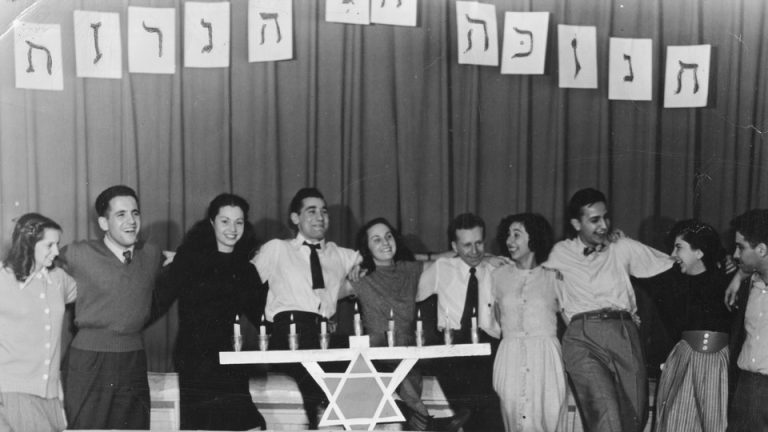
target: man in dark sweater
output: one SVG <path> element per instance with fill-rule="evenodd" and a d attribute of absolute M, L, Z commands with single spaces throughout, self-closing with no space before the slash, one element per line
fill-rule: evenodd
<path fill-rule="evenodd" d="M 75 323 L 77 331 L 63 364 L 63 374 L 65 409 L 70 429 L 149 429 L 150 404 L 146 361 L 141 332 L 149 318 L 155 281 L 162 262 L 162 254 L 159 248 L 139 241 L 141 222 L 137 196 L 134 189 L 120 185 L 108 188 L 99 195 L 95 203 L 99 227 L 106 233 L 102 239 L 75 242 L 62 249 L 60 257 L 62 267 L 77 281 L 78 295 L 75 306 Z"/>

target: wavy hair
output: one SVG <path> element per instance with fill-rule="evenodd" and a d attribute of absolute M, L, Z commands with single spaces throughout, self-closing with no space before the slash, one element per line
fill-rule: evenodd
<path fill-rule="evenodd" d="M 546 261 L 554 244 L 554 236 L 552 228 L 548 221 L 543 216 L 533 213 L 522 213 L 504 217 L 500 222 L 497 231 L 496 240 L 499 248 L 503 255 L 509 257 L 511 256 L 506 245 L 506 241 L 509 235 L 509 228 L 512 223 L 519 223 L 523 225 L 529 236 L 528 247 L 533 253 L 537 265 Z"/>
<path fill-rule="evenodd" d="M 213 199 L 208 206 L 206 213 L 206 218 L 195 223 L 185 236 L 179 249 L 182 250 L 203 253 L 210 253 L 218 251 L 214 229 L 212 223 L 222 207 L 230 206 L 239 208 L 243 211 L 245 222 L 243 236 L 235 245 L 233 254 L 243 255 L 249 258 L 255 251 L 256 244 L 253 225 L 248 220 L 249 204 L 245 199 L 237 195 L 229 193 L 222 193 Z"/>
<path fill-rule="evenodd" d="M 46 229 L 53 229 L 58 231 L 62 231 L 61 226 L 49 218 L 37 213 L 27 213 L 17 219 L 12 235 L 12 242 L 11 247 L 3 263 L 4 267 L 12 271 L 19 282 L 24 282 L 33 270 L 35 265 L 35 247 L 37 243 L 43 239 Z"/>
<path fill-rule="evenodd" d="M 393 259 L 395 262 L 402 261 L 414 261 L 414 255 L 405 244 L 402 236 L 389 222 L 386 218 L 380 217 L 369 221 L 359 229 L 356 238 L 356 246 L 362 257 L 361 268 L 370 273 L 374 272 L 376 268 L 372 253 L 368 245 L 368 230 L 375 225 L 380 224 L 387 226 L 394 238 L 396 247 L 396 251 Z"/>
<path fill-rule="evenodd" d="M 668 234 L 667 241 L 670 250 L 674 249 L 674 244 L 677 237 L 681 237 L 685 241 L 690 244 L 691 248 L 702 251 L 703 255 L 701 260 L 708 271 L 724 271 L 725 264 L 726 251 L 722 244 L 719 234 L 712 226 L 694 219 L 687 219 L 675 223 Z"/>

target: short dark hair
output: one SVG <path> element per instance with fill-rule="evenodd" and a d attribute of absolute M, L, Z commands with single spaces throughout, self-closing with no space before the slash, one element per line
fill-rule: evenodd
<path fill-rule="evenodd" d="M 534 253 L 534 257 L 537 265 L 546 261 L 554 244 L 554 235 L 553 230 L 549 222 L 544 217 L 539 214 L 531 213 L 520 213 L 502 218 L 498 226 L 496 239 L 503 256 L 511 257 L 506 245 L 506 241 L 509 234 L 509 227 L 514 223 L 519 223 L 523 225 L 529 236 L 528 248 Z"/>
<path fill-rule="evenodd" d="M 710 271 L 724 270 L 726 251 L 722 244 L 719 234 L 712 226 L 694 219 L 687 219 L 675 223 L 668 234 L 667 243 L 670 251 L 673 249 L 676 238 L 680 237 L 685 241 L 690 244 L 691 248 L 699 250 L 703 253 L 702 261 L 706 269 Z"/>
<path fill-rule="evenodd" d="M 602 192 L 593 188 L 584 188 L 574 193 L 569 202 L 568 207 L 568 219 L 580 219 L 582 212 L 582 208 L 585 206 L 589 206 L 599 202 L 607 203 L 605 196 Z"/>
<path fill-rule="evenodd" d="M 290 203 L 289 208 L 289 215 L 293 213 L 300 213 L 303 205 L 303 200 L 309 198 L 317 198 L 321 199 L 325 201 L 323 194 L 316 188 L 312 187 L 306 187 L 301 189 L 295 194 Z"/>
<path fill-rule="evenodd" d="M 768 245 L 768 209 L 752 209 L 738 216 L 731 221 L 731 228 L 742 235 L 752 248 L 761 243 Z"/>
<path fill-rule="evenodd" d="M 471 229 L 479 227 L 483 232 L 483 236 L 485 233 L 485 224 L 482 218 L 472 213 L 463 213 L 454 218 L 449 225 L 447 233 L 448 234 L 449 242 L 455 242 L 457 239 L 456 231 L 462 229 Z"/>
<path fill-rule="evenodd" d="M 44 235 L 46 229 L 53 229 L 58 231 L 62 231 L 61 227 L 54 221 L 38 213 L 27 213 L 17 219 L 12 235 L 12 243 L 9 251 L 3 264 L 4 267 L 12 270 L 17 281 L 21 282 L 25 281 L 33 269 L 35 264 L 35 247 L 38 242 L 43 239 Z"/>
<path fill-rule="evenodd" d="M 96 212 L 99 217 L 105 217 L 112 199 L 116 197 L 123 196 L 133 197 L 135 199 L 138 207 L 139 199 L 134 189 L 124 185 L 115 185 L 106 189 L 100 193 L 95 202 L 95 208 Z"/>
<path fill-rule="evenodd" d="M 406 245 L 402 236 L 397 229 L 392 226 L 386 218 L 380 217 L 369 221 L 359 229 L 356 238 L 356 246 L 359 252 L 362 257 L 361 268 L 365 270 L 369 273 L 375 271 L 376 267 L 371 251 L 368 245 L 368 230 L 375 225 L 380 224 L 387 226 L 394 238 L 396 247 L 396 251 L 393 259 L 395 262 L 402 261 L 412 261 L 415 259 L 413 254 Z"/>

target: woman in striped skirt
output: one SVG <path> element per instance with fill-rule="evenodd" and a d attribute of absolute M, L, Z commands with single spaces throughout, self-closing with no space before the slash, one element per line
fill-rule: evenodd
<path fill-rule="evenodd" d="M 662 297 L 660 308 L 668 328 L 679 341 L 672 350 L 663 366 L 656 401 L 656 432 L 671 431 L 725 431 L 727 423 L 728 371 L 729 354 L 728 343 L 728 332 L 730 328 L 730 315 L 723 302 L 724 291 L 730 279 L 725 275 L 724 264 L 725 252 L 718 234 L 711 226 L 692 220 L 686 220 L 676 224 L 670 233 L 670 239 L 674 241 L 671 254 L 678 264 L 662 277 L 663 285 L 659 290 Z"/>

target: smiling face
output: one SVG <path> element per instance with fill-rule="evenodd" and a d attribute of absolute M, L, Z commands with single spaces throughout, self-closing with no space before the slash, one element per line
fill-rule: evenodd
<path fill-rule="evenodd" d="M 703 273 L 707 268 L 702 260 L 704 254 L 701 250 L 693 248 L 687 241 L 683 240 L 682 236 L 677 236 L 674 245 L 673 250 L 671 255 L 678 264 L 682 273 L 689 275 L 695 275 Z"/>
<path fill-rule="evenodd" d="M 100 227 L 112 241 L 123 247 L 128 248 L 134 245 L 138 240 L 138 236 L 141 226 L 141 217 L 136 200 L 130 196 L 116 196 L 110 200 L 109 207 L 106 212 L 106 215 L 98 218 L 98 222 Z"/>
<path fill-rule="evenodd" d="M 476 227 L 468 229 L 456 229 L 456 240 L 451 243 L 453 249 L 462 260 L 470 267 L 474 267 L 480 264 L 484 257 L 484 233 L 482 227 Z"/>
<path fill-rule="evenodd" d="M 329 219 L 325 201 L 323 199 L 315 197 L 309 197 L 302 200 L 302 207 L 299 213 L 290 213 L 291 221 L 296 225 L 299 232 L 305 239 L 318 241 L 323 240 L 329 224 Z"/>
<path fill-rule="evenodd" d="M 529 245 L 530 238 L 523 224 L 519 222 L 514 222 L 510 224 L 506 241 L 506 245 L 512 260 L 521 268 L 531 268 L 535 262 L 534 253 L 530 250 Z"/>
<path fill-rule="evenodd" d="M 59 254 L 59 244 L 61 233 L 58 229 L 45 228 L 43 236 L 35 245 L 34 258 L 35 259 L 33 273 L 43 268 L 48 268 L 52 266 L 54 260 Z"/>
<path fill-rule="evenodd" d="M 760 243 L 753 247 L 738 230 L 735 235 L 735 249 L 733 258 L 744 273 L 751 273 L 761 270 L 761 262 L 768 252 L 764 243 Z"/>
<path fill-rule="evenodd" d="M 378 266 L 387 266 L 392 264 L 397 250 L 396 242 L 394 236 L 386 224 L 379 223 L 372 226 L 367 230 L 368 247 L 371 252 L 374 263 Z"/>
<path fill-rule="evenodd" d="M 571 219 L 571 223 L 581 240 L 585 245 L 595 247 L 606 243 L 610 227 L 610 220 L 608 216 L 607 208 L 604 202 L 596 202 L 596 203 L 582 207 L 579 219 Z"/>
<path fill-rule="evenodd" d="M 245 225 L 244 212 L 240 207 L 234 206 L 224 206 L 219 209 L 218 213 L 211 222 L 214 232 L 217 244 L 217 248 L 219 252 L 229 253 L 233 251 L 236 244 L 243 236 Z"/>

